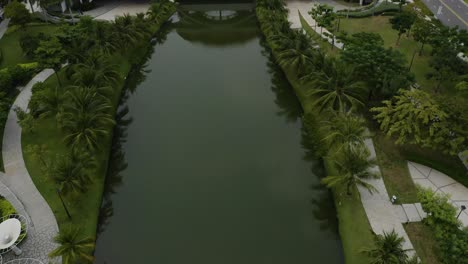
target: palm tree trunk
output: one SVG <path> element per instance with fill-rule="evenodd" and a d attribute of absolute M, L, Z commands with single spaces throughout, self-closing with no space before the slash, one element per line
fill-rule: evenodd
<path fill-rule="evenodd" d="M 34 13 L 34 10 L 31 0 L 28 0 L 29 3 L 31 8 L 31 13 Z"/>
<path fill-rule="evenodd" d="M 62 84 L 58 73 L 55 69 L 54 71 L 56 76 L 60 87 L 62 87 Z"/>
<path fill-rule="evenodd" d="M 419 52 L 419 55 L 420 57 L 423 53 L 423 49 L 425 44 L 423 41 Z"/>
<path fill-rule="evenodd" d="M 350 184 L 348 184 L 347 187 L 347 195 L 351 196 L 352 195 L 351 190 L 352 185 Z"/>

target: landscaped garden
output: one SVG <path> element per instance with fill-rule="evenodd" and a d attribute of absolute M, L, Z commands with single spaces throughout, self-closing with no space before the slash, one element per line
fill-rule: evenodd
<path fill-rule="evenodd" d="M 358 227 L 367 222 L 367 215 L 358 213 L 348 218 L 343 213 L 354 198 L 344 196 L 344 192 L 352 195 L 356 184 L 372 190 L 362 179 L 371 176 L 362 173 L 367 165 L 353 171 L 348 167 L 345 159 L 333 151 L 336 147 L 342 151 L 351 145 L 354 153 L 348 153 L 357 167 L 360 151 L 355 151 L 366 135 L 357 128 L 369 126 L 377 151 L 377 160 L 390 196 L 396 195 L 399 203 L 414 203 L 420 201 L 417 189 L 408 173 L 407 160 L 419 162 L 446 173 L 463 184 L 467 185 L 466 169 L 456 155 L 467 148 L 468 115 L 465 95 L 467 66 L 456 57 L 457 53 L 464 51 L 463 41 L 466 37 L 466 32 L 447 29 L 437 21 L 428 21 L 411 6 L 391 8 L 394 16 L 374 16 L 370 13 L 361 18 L 340 18 L 327 5 L 318 5 L 309 12 L 319 25 L 335 33 L 344 44 L 346 50 L 337 52 L 325 41 L 319 39 L 319 35 L 301 16 L 301 22 L 309 37 L 289 29 L 285 14 L 282 10 L 282 1 L 273 1 L 273 3 L 260 2 L 256 10 L 263 31 L 276 57 L 292 84 L 306 112 L 303 119 L 318 156 L 324 157 L 329 177 L 323 178 L 323 183 L 332 188 L 337 208 L 341 235 L 347 263 L 367 263 L 359 249 L 373 244 L 372 235 L 365 236 L 366 232 L 354 233 Z M 426 228 L 414 227 L 410 224 L 407 228 L 412 240 L 422 236 L 427 239 L 426 243 L 417 243 L 416 250 L 423 260 L 433 258 L 433 251 L 421 249 L 426 245 L 439 244 Z M 460 254 L 465 248 L 457 253 L 444 251 L 436 256 L 442 261 L 449 254 Z M 353 121 L 352 115 L 363 115 L 368 117 L 368 121 Z M 352 116 L 335 118 L 343 110 Z M 309 42 L 316 42 L 321 49 L 315 51 Z M 419 89 L 409 90 L 414 82 Z M 335 125 L 329 126 L 325 120 L 330 120 Z M 343 129 L 340 124 L 347 124 L 347 130 Z M 425 111 L 419 111 L 420 104 Z M 361 204 L 358 197 L 355 202 Z"/>

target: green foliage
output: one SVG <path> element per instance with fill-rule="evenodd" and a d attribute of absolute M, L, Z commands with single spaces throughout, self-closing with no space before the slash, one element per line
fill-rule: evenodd
<path fill-rule="evenodd" d="M 35 122 L 34 118 L 31 114 L 26 112 L 20 108 L 18 107 L 17 107 L 13 110 L 16 112 L 18 119 L 18 121 L 17 121 L 21 128 L 27 132 L 28 133 L 33 133 L 35 128 Z"/>
<path fill-rule="evenodd" d="M 69 196 L 73 194 L 83 193 L 87 191 L 87 186 L 91 183 L 91 179 L 87 170 L 82 161 L 76 158 L 73 154 L 69 154 L 69 155 L 58 157 L 49 168 L 49 173 L 54 180 L 57 185 L 59 189 L 64 195 Z"/>
<path fill-rule="evenodd" d="M 5 197 L 0 196 L 0 217 L 4 217 L 12 214 L 16 214 L 16 211 L 9 201 L 4 198 Z"/>
<path fill-rule="evenodd" d="M 363 250 L 363 253 L 369 256 L 372 264 L 404 264 L 415 263 L 413 259 L 409 259 L 406 253 L 406 250 L 403 249 L 404 238 L 399 236 L 393 229 L 390 233 L 384 231 L 383 235 L 377 234 L 374 235 L 375 247 L 371 249 L 367 249 Z"/>
<path fill-rule="evenodd" d="M 32 63 L 28 64 L 21 64 L 11 67 L 5 68 L 0 71 L 0 90 L 8 94 L 12 92 L 17 86 L 26 84 L 39 69 L 39 65 L 36 63 Z"/>
<path fill-rule="evenodd" d="M 395 94 L 399 89 L 408 87 L 413 78 L 408 71 L 406 65 L 406 61 L 403 55 L 398 51 L 391 48 L 385 48 L 382 38 L 378 34 L 372 33 L 365 33 L 363 32 L 354 34 L 346 39 L 345 43 L 346 47 L 341 53 L 341 59 L 350 65 L 356 68 L 356 76 L 358 79 L 365 80 L 369 90 L 369 98 L 386 98 Z"/>
<path fill-rule="evenodd" d="M 55 249 L 48 255 L 51 257 L 62 257 L 62 263 L 64 264 L 89 263 L 93 263 L 94 257 L 88 253 L 94 248 L 94 238 L 83 238 L 82 234 L 78 228 L 66 228 L 60 230 L 59 234 L 53 239 L 59 246 Z"/>
<path fill-rule="evenodd" d="M 335 188 L 339 186 L 346 186 L 347 194 L 351 196 L 354 187 L 361 186 L 368 190 L 370 193 L 377 191 L 375 187 L 363 180 L 365 179 L 376 178 L 380 176 L 370 171 L 371 167 L 375 166 L 375 160 L 370 159 L 370 154 L 367 148 L 359 147 L 357 148 L 344 148 L 343 151 L 335 153 L 332 158 L 334 164 L 337 169 L 337 175 L 330 175 L 322 179 L 322 183 L 331 188 Z"/>
<path fill-rule="evenodd" d="M 50 40 L 50 36 L 46 35 L 43 33 L 36 34 L 34 35 L 25 33 L 20 36 L 20 38 L 19 42 L 22 49 L 25 55 L 32 58 L 34 55 L 36 50 L 39 46 L 40 41 Z"/>
<path fill-rule="evenodd" d="M 31 21 L 31 15 L 30 13 L 23 4 L 17 1 L 13 1 L 4 7 L 4 16 L 11 19 L 11 23 L 14 25 L 18 25 L 22 27 L 24 27 L 27 23 Z"/>
<path fill-rule="evenodd" d="M 336 18 L 336 14 L 333 12 L 334 8 L 333 7 L 326 4 L 315 4 L 313 8 L 308 12 L 316 22 L 318 26 L 327 28 L 331 26 Z"/>
<path fill-rule="evenodd" d="M 467 148 L 467 135 L 468 131 L 461 129 L 453 129 L 464 124 L 455 124 L 450 121 L 457 118 L 453 114 L 448 112 L 429 94 L 421 90 L 401 90 L 398 95 L 391 100 L 382 101 L 384 105 L 380 107 L 372 108 L 371 111 L 377 114 L 373 117 L 380 123 L 380 127 L 388 136 L 397 135 L 396 143 L 402 145 L 407 143 L 414 144 L 419 144 L 425 147 L 442 150 L 445 153 L 454 155 Z"/>
<path fill-rule="evenodd" d="M 396 44 L 398 47 L 401 35 L 409 31 L 415 21 L 416 17 L 414 13 L 407 11 L 403 11 L 401 12 L 400 12 L 392 18 L 390 20 L 391 25 L 392 23 L 392 28 L 398 32 L 398 38 Z"/>
<path fill-rule="evenodd" d="M 440 249 L 442 255 L 441 259 L 442 263 L 449 264 L 464 264 L 468 263 L 468 258 L 466 258 L 466 254 L 468 251 L 468 231 L 461 229 L 461 223 L 456 219 L 458 209 L 454 208 L 449 201 L 447 195 L 436 194 L 427 188 L 427 190 L 421 189 L 418 195 L 423 208 L 428 214 L 427 218 L 424 219 L 424 223 L 434 230 L 435 235 L 439 243 Z"/>
<path fill-rule="evenodd" d="M 45 68 L 51 68 L 58 72 L 65 60 L 66 53 L 61 44 L 57 38 L 51 38 L 48 40 L 40 40 L 39 45 L 35 51 L 35 56 L 40 64 Z"/>
<path fill-rule="evenodd" d="M 430 41 L 435 35 L 437 32 L 437 28 L 435 24 L 431 21 L 428 21 L 422 18 L 417 18 L 412 29 L 412 34 L 414 39 L 417 41 L 421 43 L 421 47 L 419 51 L 419 55 L 421 56 L 423 52 L 424 45 Z"/>

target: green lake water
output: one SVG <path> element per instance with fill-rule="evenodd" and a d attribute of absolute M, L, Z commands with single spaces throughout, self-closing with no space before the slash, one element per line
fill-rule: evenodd
<path fill-rule="evenodd" d="M 337 233 L 336 214 L 330 194 L 320 184 L 320 163 L 307 155 L 300 118 L 301 108 L 283 75 L 271 61 L 268 51 L 262 46 L 254 11 L 228 5 L 202 6 L 208 11 L 200 12 L 199 8 L 183 7 L 166 31 L 168 36 L 153 48 L 139 84 L 131 88 L 120 110 L 121 120 L 116 140 L 99 230 L 95 264 L 280 264 L 343 263 L 341 244 Z"/>

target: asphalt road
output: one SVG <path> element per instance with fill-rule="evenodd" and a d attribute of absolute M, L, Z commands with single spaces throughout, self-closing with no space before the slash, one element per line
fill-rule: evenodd
<path fill-rule="evenodd" d="M 460 29 L 464 29 L 468 30 L 468 5 L 463 2 L 465 0 L 422 0 L 428 7 L 444 25 L 453 27 L 458 25 Z"/>

